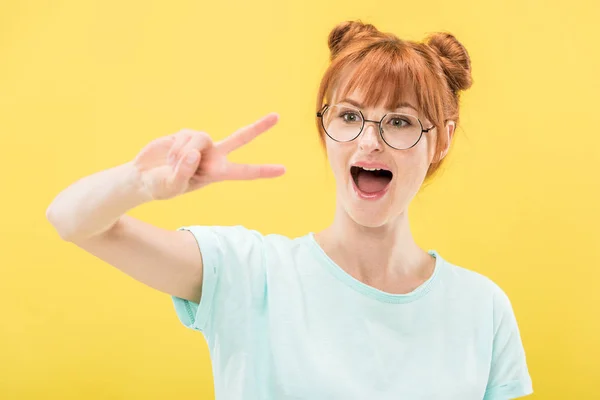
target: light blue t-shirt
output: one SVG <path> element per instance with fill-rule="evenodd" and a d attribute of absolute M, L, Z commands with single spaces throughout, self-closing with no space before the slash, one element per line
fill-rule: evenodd
<path fill-rule="evenodd" d="M 204 268 L 201 304 L 173 297 L 176 312 L 183 325 L 203 333 L 210 351 L 217 400 L 357 399 L 382 400 L 507 400 L 532 393 L 532 386 L 516 320 L 509 300 L 503 291 L 488 278 L 445 261 L 434 249 L 428 252 L 436 258 L 434 273 L 426 282 L 408 294 L 390 294 L 369 286 L 354 278 L 333 262 L 316 242 L 312 233 L 296 238 L 274 235 L 264 235 L 241 226 L 181 226 L 194 234 L 201 250 Z"/>

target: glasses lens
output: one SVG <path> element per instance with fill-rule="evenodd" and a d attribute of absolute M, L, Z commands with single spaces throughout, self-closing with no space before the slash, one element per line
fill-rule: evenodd
<path fill-rule="evenodd" d="M 363 123 L 362 117 L 360 113 L 357 109 L 351 107 L 340 105 L 334 105 L 326 110 L 322 118 L 323 122 L 323 126 L 327 134 L 334 140 L 342 142 L 350 141 L 356 138 L 360 133 Z"/>
<path fill-rule="evenodd" d="M 413 146 L 420 138 L 422 131 L 421 125 L 417 117 L 406 114 L 388 114 L 382 122 L 383 135 L 387 143 L 391 146 L 397 149 L 407 149 Z"/>

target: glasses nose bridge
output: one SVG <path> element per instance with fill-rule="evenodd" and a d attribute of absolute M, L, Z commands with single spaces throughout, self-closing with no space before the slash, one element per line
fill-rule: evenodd
<path fill-rule="evenodd" d="M 381 129 L 381 121 L 375 120 L 363 119 L 363 125 L 362 130 L 359 136 L 363 136 L 368 127 L 368 123 L 372 123 L 374 126 L 376 135 L 379 136 L 383 135 L 382 134 Z"/>
<path fill-rule="evenodd" d="M 373 149 L 382 147 L 384 141 L 382 141 L 383 138 L 381 130 L 381 121 L 363 119 L 363 124 L 362 129 L 358 136 L 359 146 L 363 147 L 366 146 Z M 372 123 L 374 129 L 373 136 L 369 135 L 367 132 L 369 123 Z"/>

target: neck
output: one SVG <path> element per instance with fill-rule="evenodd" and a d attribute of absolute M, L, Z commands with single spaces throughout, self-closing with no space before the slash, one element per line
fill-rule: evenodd
<path fill-rule="evenodd" d="M 315 239 L 332 260 L 348 273 L 363 282 L 383 290 L 399 292 L 407 292 L 415 288 L 427 279 L 433 271 L 435 260 L 415 243 L 410 229 L 407 211 L 404 212 L 383 226 L 372 228 L 359 225 L 339 206 L 333 222 L 329 227 L 315 235 Z"/>

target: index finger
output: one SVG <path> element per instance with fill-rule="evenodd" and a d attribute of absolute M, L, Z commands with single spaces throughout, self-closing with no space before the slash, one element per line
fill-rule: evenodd
<path fill-rule="evenodd" d="M 214 145 L 217 149 L 228 153 L 238 148 L 243 146 L 251 141 L 259 135 L 274 126 L 278 122 L 279 116 L 275 113 L 271 113 L 251 124 L 239 129 L 229 136 Z"/>

